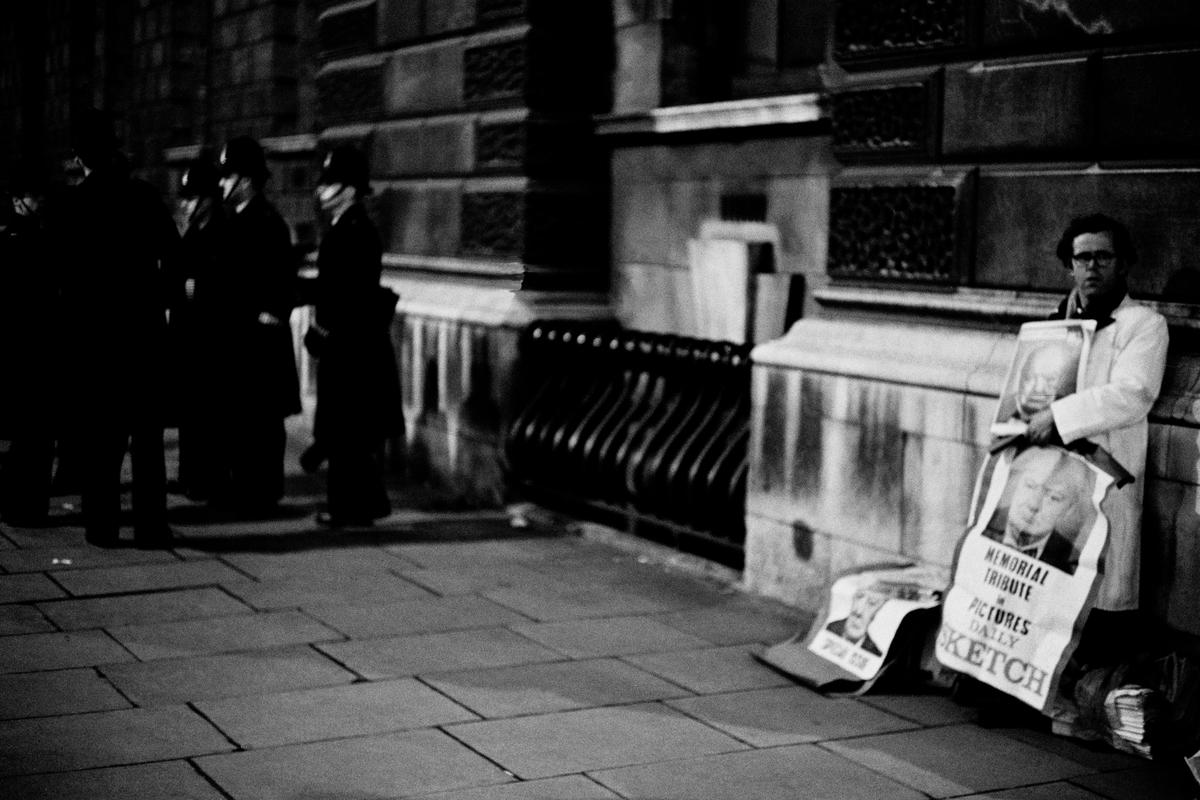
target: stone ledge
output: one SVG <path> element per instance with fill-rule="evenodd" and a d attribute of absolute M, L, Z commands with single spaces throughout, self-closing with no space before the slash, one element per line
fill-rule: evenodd
<path fill-rule="evenodd" d="M 751 352 L 754 365 L 808 371 L 992 397 L 999 395 L 1016 339 L 1015 335 L 912 324 L 895 324 L 884 327 L 877 323 L 815 319 L 797 321 L 783 338 L 760 345 Z"/>
<path fill-rule="evenodd" d="M 817 92 L 792 95 L 661 108 L 645 113 L 622 115 L 604 115 L 597 118 L 597 134 L 604 135 L 698 132 L 725 129 L 813 123 L 826 119 L 828 115 Z"/>
<path fill-rule="evenodd" d="M 397 313 L 504 328 L 522 328 L 536 320 L 551 319 L 610 319 L 612 315 L 606 295 L 560 292 L 537 292 L 502 287 L 470 285 L 451 280 L 441 281 L 385 273 L 381 282 L 398 293 Z"/>

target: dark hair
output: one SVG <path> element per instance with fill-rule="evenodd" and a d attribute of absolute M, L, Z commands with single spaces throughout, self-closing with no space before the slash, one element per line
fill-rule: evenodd
<path fill-rule="evenodd" d="M 1077 217 L 1070 222 L 1060 238 L 1056 250 L 1056 255 L 1066 268 L 1070 269 L 1072 264 L 1073 248 L 1074 239 L 1082 234 L 1107 232 L 1111 234 L 1115 251 L 1123 266 L 1128 267 L 1137 262 L 1137 255 L 1130 232 L 1125 225 L 1113 218 L 1101 213 L 1094 213 L 1088 215 Z"/>

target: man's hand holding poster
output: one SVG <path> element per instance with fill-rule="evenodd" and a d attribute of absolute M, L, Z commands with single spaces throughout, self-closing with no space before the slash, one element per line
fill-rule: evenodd
<path fill-rule="evenodd" d="M 960 544 L 952 585 L 944 602 L 942 623 L 936 642 L 937 659 L 945 666 L 971 676 L 1043 711 L 1049 711 L 1061 672 L 1074 647 L 1092 601 L 1109 528 L 1100 505 L 1114 479 L 1082 457 L 1059 447 L 1030 447 L 1019 451 L 1014 447 L 1001 453 L 977 519 Z"/>

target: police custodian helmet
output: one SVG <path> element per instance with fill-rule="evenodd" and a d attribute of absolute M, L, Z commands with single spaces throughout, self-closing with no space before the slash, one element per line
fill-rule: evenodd
<path fill-rule="evenodd" d="M 197 158 L 189 162 L 181 177 L 179 196 L 186 198 L 215 196 L 219 194 L 218 175 L 216 168 L 206 158 Z"/>
<path fill-rule="evenodd" d="M 340 145 L 329 152 L 324 160 L 320 176 L 319 183 L 325 185 L 340 184 L 355 188 L 360 195 L 370 192 L 367 163 L 364 155 L 352 145 Z"/>
<path fill-rule="evenodd" d="M 255 181 L 264 181 L 268 175 L 264 151 L 256 140 L 248 136 L 238 136 L 228 141 L 222 150 L 220 157 L 220 171 L 223 176 L 237 174 Z"/>

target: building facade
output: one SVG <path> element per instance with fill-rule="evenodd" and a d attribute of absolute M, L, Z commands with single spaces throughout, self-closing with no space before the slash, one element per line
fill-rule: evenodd
<path fill-rule="evenodd" d="M 813 609 L 830 577 L 845 568 L 896 556 L 947 565 L 962 529 L 1016 328 L 1053 310 L 1069 281 L 1052 250 L 1069 217 L 1099 209 L 1129 224 L 1143 254 L 1131 290 L 1167 315 L 1173 337 L 1166 385 L 1152 415 L 1143 583 L 1146 606 L 1175 629 L 1200 634 L 1200 591 L 1190 572 L 1200 558 L 1200 412 L 1197 367 L 1200 289 L 1200 110 L 1184 78 L 1200 68 L 1200 12 L 1190 0 L 1131 3 L 1114 0 L 495 0 L 239 0 L 76 3 L 60 1 L 9 8 L 0 31 L 0 143 L 53 169 L 65 154 L 70 114 L 93 104 L 118 113 L 136 166 L 170 192 L 183 161 L 237 133 L 258 135 L 271 153 L 273 194 L 304 251 L 319 238 L 309 199 L 320 152 L 351 141 L 369 153 L 388 281 L 401 296 L 394 336 L 401 362 L 408 464 L 478 502 L 501 502 L 513 489 L 503 441 L 523 399 L 521 334 L 535 321 L 611 319 L 634 331 L 753 345 L 745 484 L 744 581 L 756 591 Z"/>

